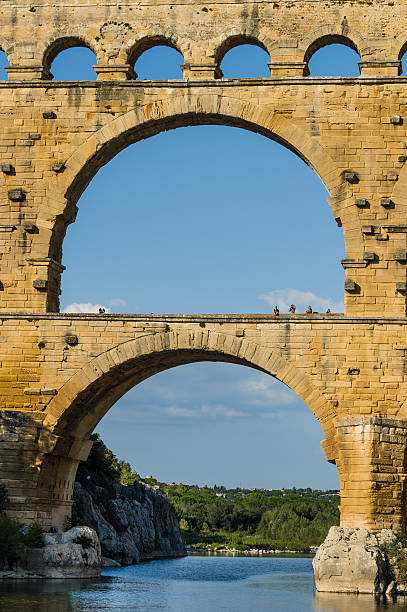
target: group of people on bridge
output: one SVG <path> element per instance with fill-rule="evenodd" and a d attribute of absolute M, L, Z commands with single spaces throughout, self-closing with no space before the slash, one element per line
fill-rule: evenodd
<path fill-rule="evenodd" d="M 296 308 L 295 304 L 291 304 L 289 308 L 289 313 L 291 314 L 295 314 L 296 312 Z M 277 304 L 274 308 L 273 312 L 273 316 L 279 316 L 280 312 L 278 307 Z M 304 314 L 313 314 L 313 312 L 312 308 L 309 304 Z M 331 314 L 331 311 L 329 307 L 326 311 L 326 314 Z"/>

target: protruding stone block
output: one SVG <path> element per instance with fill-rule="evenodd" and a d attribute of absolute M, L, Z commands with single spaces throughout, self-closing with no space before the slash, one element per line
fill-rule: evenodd
<path fill-rule="evenodd" d="M 377 257 L 376 253 L 367 251 L 366 250 L 363 254 L 363 259 L 370 262 L 373 261 L 374 261 L 378 258 Z"/>
<path fill-rule="evenodd" d="M 387 174 L 387 180 L 390 181 L 394 182 L 398 180 L 398 174 L 395 172 L 392 171 Z"/>
<path fill-rule="evenodd" d="M 401 125 L 403 122 L 403 120 L 401 116 L 399 115 L 392 115 L 390 118 L 390 123 L 394 125 Z"/>
<path fill-rule="evenodd" d="M 363 225 L 362 228 L 362 233 L 365 234 L 372 234 L 376 231 L 375 230 L 374 226 L 370 225 Z"/>
<path fill-rule="evenodd" d="M 356 198 L 355 199 L 355 205 L 359 208 L 367 208 L 369 207 L 369 203 L 367 199 L 358 197 Z"/>
<path fill-rule="evenodd" d="M 343 177 L 348 183 L 355 184 L 359 182 L 359 176 L 357 172 L 351 170 L 347 170 L 343 172 Z"/>
<path fill-rule="evenodd" d="M 384 197 L 380 199 L 380 203 L 382 207 L 389 209 L 394 207 L 394 203 L 392 201 L 389 197 Z"/>
<path fill-rule="evenodd" d="M 354 292 L 357 290 L 358 286 L 355 281 L 354 281 L 351 279 L 346 279 L 344 285 L 345 291 L 350 292 Z"/>
<path fill-rule="evenodd" d="M 400 282 L 396 282 L 396 290 L 401 293 L 403 293 L 407 292 L 407 282 L 401 281 Z"/>
<path fill-rule="evenodd" d="M 14 171 L 14 167 L 9 163 L 2 163 L 0 166 L 1 171 L 5 174 L 11 175 Z"/>
<path fill-rule="evenodd" d="M 21 202 L 25 201 L 26 197 L 26 193 L 23 189 L 19 188 L 15 188 L 8 191 L 8 197 L 11 201 L 16 202 Z"/>
<path fill-rule="evenodd" d="M 245 333 L 245 330 L 243 329 L 237 329 L 236 332 L 236 337 L 244 337 Z"/>
<path fill-rule="evenodd" d="M 54 111 L 50 110 L 46 110 L 42 112 L 42 114 L 43 118 L 48 120 L 51 119 L 56 119 L 57 117 L 56 113 Z"/>
<path fill-rule="evenodd" d="M 397 250 L 395 253 L 394 259 L 399 262 L 406 262 L 407 260 L 407 251 L 405 250 Z"/>
<path fill-rule="evenodd" d="M 67 334 L 65 338 L 66 345 L 67 344 L 71 346 L 74 346 L 78 344 L 78 336 L 74 334 Z"/>
<path fill-rule="evenodd" d="M 56 163 L 51 166 L 51 170 L 55 172 L 56 173 L 63 173 L 66 168 L 67 167 L 63 164 L 65 163 Z"/>
<path fill-rule="evenodd" d="M 38 290 L 46 290 L 48 287 L 48 281 L 45 279 L 35 279 L 33 282 L 33 287 Z"/>
<path fill-rule="evenodd" d="M 24 223 L 23 226 L 23 228 L 25 232 L 33 234 L 38 233 L 38 228 L 35 224 L 29 223 Z"/>

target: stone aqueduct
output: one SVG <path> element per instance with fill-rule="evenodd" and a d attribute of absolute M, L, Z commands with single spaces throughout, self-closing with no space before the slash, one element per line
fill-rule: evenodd
<path fill-rule="evenodd" d="M 70 511 L 73 481 L 79 460 L 87 457 L 90 433 L 113 403 L 135 384 L 157 372 L 180 364 L 208 360 L 241 363 L 265 372 L 284 382 L 306 402 L 324 429 L 326 458 L 337 465 L 341 486 L 341 522 L 348 526 L 404 528 L 406 522 L 407 430 L 407 78 L 400 75 L 400 61 L 407 47 L 407 2 L 312 0 L 174 2 L 149 0 L 101 3 L 96 0 L 48 3 L 43 0 L 3 0 L 0 9 L 0 43 L 9 60 L 8 81 L 0 82 L 0 410 L 0 475 L 9 492 L 9 512 L 20 520 L 62 525 Z M 290 148 L 315 170 L 329 191 L 332 213 L 345 236 L 345 314 L 327 316 L 207 315 L 59 315 L 62 244 L 67 225 L 75 220 L 77 200 L 99 168 L 130 144 L 168 129 L 196 124 L 223 124 L 253 130 Z M 361 77 L 309 78 L 306 63 L 317 49 L 336 41 L 358 50 Z M 260 46 L 270 54 L 270 79 L 222 79 L 220 64 L 226 51 L 245 41 Z M 184 54 L 183 79 L 171 81 L 138 81 L 133 65 L 142 52 L 158 43 L 172 46 Z M 70 46 L 89 46 L 97 56 L 97 82 L 60 82 L 51 80 L 50 65 L 59 52 Z"/>

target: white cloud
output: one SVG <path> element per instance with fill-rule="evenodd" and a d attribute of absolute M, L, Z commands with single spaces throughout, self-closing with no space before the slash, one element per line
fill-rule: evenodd
<path fill-rule="evenodd" d="M 281 313 L 288 312 L 289 306 L 293 303 L 297 306 L 297 313 L 304 312 L 308 305 L 311 305 L 314 311 L 323 312 L 330 308 L 332 312 L 343 312 L 344 308 L 343 302 L 335 302 L 331 297 L 322 297 L 310 292 L 306 292 L 291 288 L 287 288 L 285 289 L 278 289 L 271 291 L 265 295 L 261 295 L 260 298 L 266 301 L 270 307 L 278 306 Z"/>
<path fill-rule="evenodd" d="M 222 405 L 203 404 L 197 409 L 193 409 L 174 406 L 168 406 L 165 410 L 167 413 L 175 416 L 187 418 L 202 419 L 213 419 L 221 417 L 237 418 L 249 416 L 248 414 L 242 411 L 226 407 Z"/>
<path fill-rule="evenodd" d="M 62 313 L 99 313 L 99 308 L 105 308 L 106 313 L 110 313 L 110 309 L 104 305 L 100 304 L 94 304 L 90 302 L 86 303 L 74 303 L 70 304 L 63 309 Z"/>
<path fill-rule="evenodd" d="M 110 306 L 115 307 L 126 306 L 127 304 L 127 302 L 121 298 L 113 298 L 108 301 L 108 302 Z"/>
<path fill-rule="evenodd" d="M 245 394 L 250 395 L 248 402 L 253 405 L 266 405 L 275 404 L 284 405 L 293 404 L 298 401 L 298 397 L 290 390 L 283 387 L 281 383 L 277 382 L 272 378 L 259 378 L 250 378 L 243 381 L 241 386 L 242 390 Z"/>

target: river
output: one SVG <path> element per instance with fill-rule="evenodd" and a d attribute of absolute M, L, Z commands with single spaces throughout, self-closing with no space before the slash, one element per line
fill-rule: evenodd
<path fill-rule="evenodd" d="M 371 596 L 362 596 L 319 594 L 314 592 L 312 568 L 312 559 L 308 557 L 281 557 L 275 556 L 259 557 L 194 555 L 179 559 L 165 560 L 120 568 L 105 569 L 101 578 L 96 580 L 34 581 L 6 582 L 0 585 L 0 612 L 7 612 L 123 612 L 135 611 L 140 612 L 167 611 L 186 612 L 226 611 L 242 612 L 253 611 L 298 612 L 371 612 L 381 610 L 396 612 L 407 612 L 407 599 L 377 601 Z"/>

